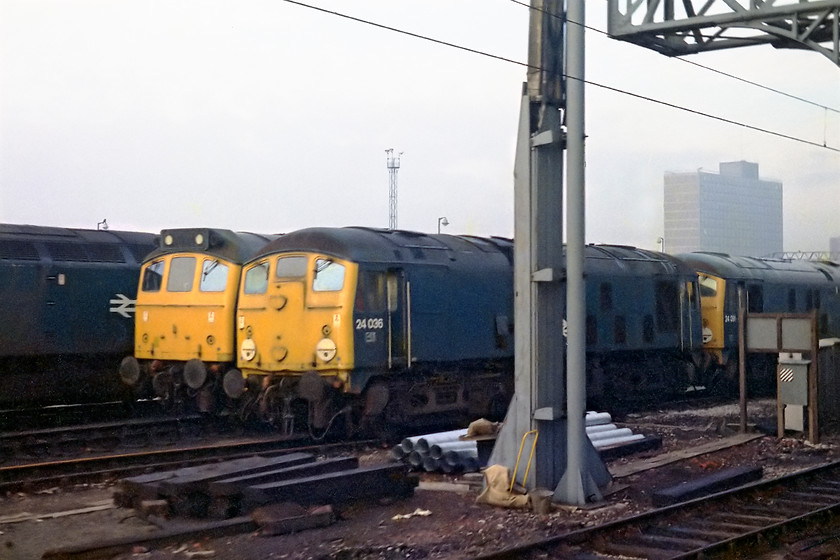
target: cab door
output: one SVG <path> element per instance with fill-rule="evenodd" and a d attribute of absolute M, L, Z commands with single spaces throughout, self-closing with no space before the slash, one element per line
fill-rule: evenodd
<path fill-rule="evenodd" d="M 388 313 L 388 285 L 386 271 L 359 268 L 354 304 L 353 321 L 356 360 L 355 364 L 357 368 L 369 368 L 384 369 L 390 366 L 390 331 Z"/>

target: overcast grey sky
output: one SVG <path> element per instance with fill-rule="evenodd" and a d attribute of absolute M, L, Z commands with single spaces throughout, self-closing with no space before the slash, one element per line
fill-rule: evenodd
<path fill-rule="evenodd" d="M 276 0 L 0 0 L 0 222 L 94 228 L 105 217 L 112 229 L 155 231 L 169 227 L 207 226 L 266 233 L 282 232 L 309 226 L 388 225 L 388 176 L 385 149 L 403 152 L 398 178 L 399 228 L 435 232 L 439 216 L 449 218 L 448 234 L 513 235 L 513 158 L 523 67 Z M 587 172 L 587 242 L 623 243 L 655 249 L 662 230 L 663 174 L 668 171 L 717 170 L 720 161 L 757 161 L 761 177 L 784 182 L 785 250 L 827 250 L 829 237 L 840 235 L 840 153 L 767 134 L 591 85 L 586 87 Z M 840 115 L 587 30 L 586 80 L 839 149 Z M 527 62 L 528 7 L 506 0 L 310 0 L 314 5 L 517 61 Z M 691 56 L 689 60 L 840 110 L 840 69 L 816 52 L 755 47 Z M 587 1 L 587 25 L 606 31 L 605 1 Z"/>

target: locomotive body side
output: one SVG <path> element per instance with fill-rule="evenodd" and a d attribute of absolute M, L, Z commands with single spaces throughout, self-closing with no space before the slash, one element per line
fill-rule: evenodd
<path fill-rule="evenodd" d="M 625 401 L 649 400 L 679 393 L 691 385 L 692 365 L 699 357 L 701 347 L 699 291 L 695 272 L 672 256 L 631 247 L 611 245 L 589 245 L 585 254 L 587 302 L 587 393 L 591 406 L 608 406 Z"/>
<path fill-rule="evenodd" d="M 120 376 L 125 384 L 132 387 L 138 395 L 154 393 L 167 405 L 191 399 L 187 391 L 180 390 L 183 386 L 196 393 L 194 403 L 200 411 L 213 411 L 220 392 L 217 387 L 223 375 L 235 362 L 234 313 L 240 278 L 241 263 L 269 241 L 267 236 L 204 228 L 162 230 L 159 248 L 148 256 L 142 267 L 137 299 L 136 337 L 133 355 L 125 357 L 120 367 Z"/>
<path fill-rule="evenodd" d="M 3 380 L 0 402 L 10 406 L 37 404 L 73 404 L 122 398 L 124 392 L 112 376 L 102 375 L 120 361 L 116 356 L 132 350 L 134 309 L 140 262 L 153 247 L 153 235 L 139 232 L 104 231 L 2 224 L 0 228 L 0 372 Z"/>

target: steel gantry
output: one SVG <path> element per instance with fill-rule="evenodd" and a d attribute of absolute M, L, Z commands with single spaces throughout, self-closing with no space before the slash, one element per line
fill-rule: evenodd
<path fill-rule="evenodd" d="M 840 67 L 840 33 L 838 29 L 840 18 L 840 0 L 680 0 L 608 0 L 608 33 L 613 38 L 634 43 L 669 56 L 692 54 L 713 50 L 767 44 L 780 48 L 810 49 L 819 52 Z"/>

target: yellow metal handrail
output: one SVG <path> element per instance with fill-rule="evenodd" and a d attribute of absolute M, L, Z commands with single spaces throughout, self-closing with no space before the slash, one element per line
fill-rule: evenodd
<path fill-rule="evenodd" d="M 524 434 L 521 442 L 519 451 L 512 477 L 510 485 L 509 492 L 512 492 L 516 479 L 516 475 L 527 435 L 534 434 L 534 438 L 532 443 L 532 447 L 522 485 L 524 488 L 532 462 L 538 437 L 538 430 L 531 430 Z"/>

